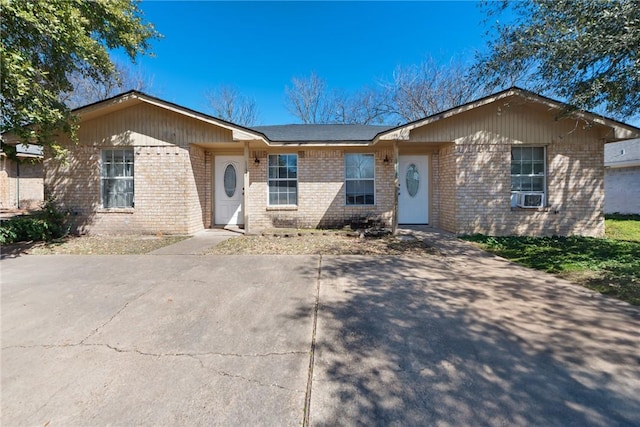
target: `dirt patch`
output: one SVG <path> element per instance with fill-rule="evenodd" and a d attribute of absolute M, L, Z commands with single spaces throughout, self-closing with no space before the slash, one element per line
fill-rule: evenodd
<path fill-rule="evenodd" d="M 129 235 L 127 236 L 71 236 L 51 242 L 24 242 L 2 247 L 2 255 L 7 256 L 16 256 L 21 254 L 44 255 L 58 255 L 62 254 L 79 255 L 117 255 L 144 254 L 168 245 L 176 243 L 189 237 L 187 236 L 161 236 L 139 235 Z"/>
<path fill-rule="evenodd" d="M 327 231 L 317 232 L 294 231 L 290 232 L 267 233 L 257 236 L 243 236 L 227 240 L 210 249 L 206 254 L 220 254 L 224 255 L 249 254 L 253 255 L 266 254 L 291 255 L 399 255 L 414 257 L 425 257 L 439 255 L 438 251 L 421 240 L 404 236 L 400 237 L 394 236 L 372 237 L 363 238 L 357 233 L 348 233 Z"/>

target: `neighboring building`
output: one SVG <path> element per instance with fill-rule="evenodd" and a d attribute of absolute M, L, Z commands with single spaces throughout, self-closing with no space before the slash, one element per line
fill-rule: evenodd
<path fill-rule="evenodd" d="M 43 179 L 44 174 L 42 161 L 43 155 L 42 147 L 35 145 L 30 145 L 16 144 L 16 156 L 17 160 L 11 158 L 4 152 L 0 150 L 0 209 L 4 210 L 33 209 L 40 208 L 44 200 Z"/>
<path fill-rule="evenodd" d="M 456 233 L 555 235 L 578 234 L 600 236 L 604 233 L 603 155 L 605 142 L 640 137 L 640 129 L 586 112 L 565 113 L 566 105 L 515 87 L 496 94 L 405 125 L 392 128 L 351 125 L 289 125 L 246 128 L 134 91 L 75 110 L 80 119 L 77 145 L 61 140 L 68 150 L 68 158 L 45 160 L 45 186 L 60 203 L 73 212 L 77 231 L 95 233 L 191 233 L 214 226 L 241 226 L 250 232 L 273 227 L 336 227 L 364 217 L 377 219 L 389 226 L 399 224 L 428 224 Z"/>
<path fill-rule="evenodd" d="M 604 181 L 605 195 L 605 199 L 604 212 L 608 214 L 612 213 L 635 214 L 640 214 L 640 139 L 635 139 L 626 141 L 611 143 L 605 145 L 605 157 L 604 161 L 605 169 Z"/>

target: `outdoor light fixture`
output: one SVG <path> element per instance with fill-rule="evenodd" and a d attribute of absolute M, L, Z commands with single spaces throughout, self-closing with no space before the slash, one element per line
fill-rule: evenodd
<path fill-rule="evenodd" d="M 260 164 L 260 160 L 258 159 L 257 152 L 255 155 L 254 164 L 256 165 Z"/>
<path fill-rule="evenodd" d="M 389 163 L 389 160 L 388 155 L 385 154 L 385 157 L 383 161 L 385 163 Z"/>

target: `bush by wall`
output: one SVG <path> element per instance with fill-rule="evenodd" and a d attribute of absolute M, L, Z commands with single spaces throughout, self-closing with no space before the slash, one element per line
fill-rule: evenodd
<path fill-rule="evenodd" d="M 29 216 L 20 216 L 0 222 L 0 244 L 7 244 L 24 241 L 48 241 L 62 237 L 68 233 L 68 227 L 65 225 L 67 214 L 58 210 L 52 202 L 46 202 L 41 211 Z"/>

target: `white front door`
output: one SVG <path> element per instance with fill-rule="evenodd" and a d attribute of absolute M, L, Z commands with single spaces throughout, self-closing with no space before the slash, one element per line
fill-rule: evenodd
<path fill-rule="evenodd" d="M 245 169 L 243 156 L 215 156 L 215 192 L 214 221 L 216 225 L 242 225 L 244 222 L 243 205 L 244 191 L 243 187 Z"/>
<path fill-rule="evenodd" d="M 399 185 L 398 208 L 398 224 L 428 224 L 428 156 L 424 155 L 412 155 L 410 156 L 399 156 L 398 165 L 398 179 Z"/>

